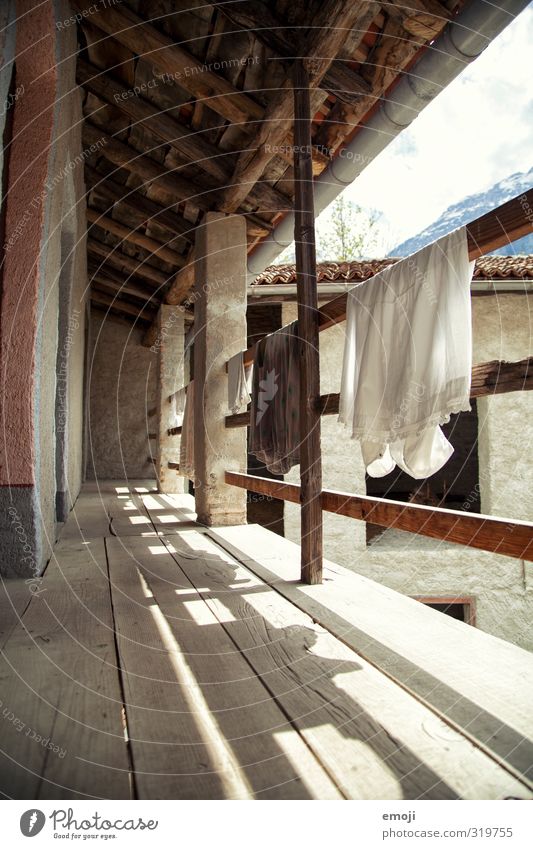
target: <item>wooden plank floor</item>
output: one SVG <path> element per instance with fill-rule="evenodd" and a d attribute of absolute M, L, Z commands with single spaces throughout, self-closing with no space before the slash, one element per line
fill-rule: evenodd
<path fill-rule="evenodd" d="M 0 791 L 6 798 L 365 799 L 531 798 L 532 790 L 525 766 L 532 743 L 520 705 L 508 722 L 523 739 L 520 758 L 503 757 L 497 745 L 481 741 L 453 715 L 451 722 L 439 705 L 395 675 L 355 637 L 355 626 L 342 632 L 331 589 L 340 573 L 308 595 L 295 579 L 292 544 L 254 526 L 211 531 L 196 524 L 192 497 L 160 495 L 148 481 L 87 484 L 62 531 L 44 578 L 32 586 L 19 580 L 4 583 L 0 595 Z M 487 732 L 496 717 L 504 730 L 507 726 L 500 685 L 494 680 L 494 696 L 486 673 L 486 712 L 480 706 L 478 720 Z M 503 646 L 514 675 L 527 679 L 526 653 Z M 397 650 L 414 669 L 417 662 L 407 636 L 396 641 Z M 401 606 L 403 598 L 388 590 L 382 608 L 387 613 L 395 598 Z M 384 642 L 395 640 L 390 618 L 383 624 Z M 454 646 L 461 651 L 461 632 L 453 631 Z M 462 675 L 469 674 L 464 652 L 460 659 Z M 332 607 L 329 619 L 318 603 Z M 346 594 L 346 575 L 338 584 Z M 451 685 L 443 671 L 443 686 Z"/>

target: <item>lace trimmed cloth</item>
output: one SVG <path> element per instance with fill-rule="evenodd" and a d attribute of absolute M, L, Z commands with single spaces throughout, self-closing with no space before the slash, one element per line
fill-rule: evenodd
<path fill-rule="evenodd" d="M 352 437 L 360 441 L 363 459 L 368 475 L 381 478 L 397 466 L 414 478 L 421 479 L 434 474 L 446 463 L 454 450 L 440 428 L 454 413 L 470 410 L 470 389 L 472 362 L 471 304 L 470 285 L 475 262 L 469 262 L 466 228 L 461 228 L 351 289 L 348 294 L 346 329 L 338 420 L 350 429 Z"/>

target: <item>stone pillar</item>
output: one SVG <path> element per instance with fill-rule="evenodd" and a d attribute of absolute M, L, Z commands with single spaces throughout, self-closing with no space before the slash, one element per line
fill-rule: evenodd
<path fill-rule="evenodd" d="M 194 446 L 196 507 L 199 521 L 208 525 L 246 524 L 246 491 L 223 483 L 225 470 L 246 471 L 246 428 L 225 429 L 225 418 L 228 414 L 226 361 L 246 346 L 246 225 L 244 217 L 219 213 L 207 213 L 202 226 L 197 229 L 195 279 L 195 337 L 194 346 L 195 442 Z"/>
<path fill-rule="evenodd" d="M 167 430 L 175 425 L 173 417 L 173 406 L 168 399 L 171 394 L 184 386 L 184 342 L 185 334 L 183 310 L 178 306 L 163 305 L 159 307 L 158 320 L 158 364 L 157 397 L 157 424 L 158 430 L 156 470 L 159 491 L 163 493 L 182 493 L 186 491 L 186 480 L 173 469 L 168 468 L 168 462 L 179 462 L 180 446 L 180 435 L 169 435 Z"/>

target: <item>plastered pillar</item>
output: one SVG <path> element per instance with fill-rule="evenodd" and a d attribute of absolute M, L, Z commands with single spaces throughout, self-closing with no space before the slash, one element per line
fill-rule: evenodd
<path fill-rule="evenodd" d="M 226 429 L 225 423 L 228 407 L 226 361 L 232 356 L 246 347 L 246 225 L 243 216 L 207 213 L 203 224 L 197 231 L 195 277 L 195 337 L 194 341 L 195 427 L 194 457 L 195 461 L 195 498 L 199 522 L 209 525 L 246 524 L 246 490 L 224 484 L 224 470 L 246 471 L 246 428 Z"/>
<path fill-rule="evenodd" d="M 185 332 L 183 310 L 177 306 L 161 305 L 158 314 L 158 376 L 157 385 L 158 389 L 157 408 L 158 433 L 156 467 L 156 475 L 160 493 L 184 493 L 186 482 L 175 470 L 168 467 L 168 462 L 179 462 L 180 446 L 180 435 L 168 435 L 168 430 L 176 424 L 173 415 L 174 406 L 168 400 L 169 396 L 184 386 L 184 346 Z"/>

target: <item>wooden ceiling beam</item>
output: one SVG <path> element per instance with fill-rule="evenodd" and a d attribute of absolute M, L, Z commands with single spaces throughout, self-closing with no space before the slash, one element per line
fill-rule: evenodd
<path fill-rule="evenodd" d="M 88 207 L 86 213 L 88 222 L 97 226 L 121 238 L 122 240 L 127 241 L 139 246 L 153 254 L 159 259 L 177 267 L 182 267 L 186 261 L 184 257 L 162 244 L 138 231 L 138 229 L 132 229 L 125 226 L 119 222 Z"/>
<path fill-rule="evenodd" d="M 169 145 L 185 160 L 196 165 L 222 183 L 231 175 L 235 157 L 205 140 L 200 133 L 192 132 L 162 110 L 133 92 L 96 67 L 79 59 L 77 65 L 77 79 L 82 86 L 105 102 L 120 110 L 136 123 L 146 127 L 149 131 Z"/>
<path fill-rule="evenodd" d="M 221 186 L 203 184 L 198 181 L 192 182 L 167 169 L 147 155 L 138 152 L 137 150 L 109 135 L 86 119 L 84 123 L 83 134 L 84 144 L 98 148 L 98 152 L 115 165 L 139 176 L 147 184 L 153 184 L 167 193 L 173 202 L 186 202 L 202 212 L 212 210 L 217 206 L 215 194 L 220 192 Z M 281 212 L 292 208 L 292 200 L 265 183 L 255 186 L 255 181 L 244 186 L 241 203 L 249 196 L 249 200 L 258 203 L 262 211 Z M 248 213 L 241 209 L 240 203 L 236 212 Z"/>
<path fill-rule="evenodd" d="M 150 292 L 129 283 L 124 282 L 120 283 L 110 278 L 107 268 L 101 273 L 97 270 L 93 271 L 89 271 L 89 279 L 91 284 L 96 284 L 107 287 L 115 293 L 122 295 L 128 295 L 132 297 L 137 298 L 145 302 L 152 302 L 156 307 L 160 306 L 157 297 L 154 301 L 153 294 L 153 290 Z"/>
<path fill-rule="evenodd" d="M 116 297 L 92 288 L 90 297 L 91 302 L 114 309 L 135 318 L 141 318 L 145 321 L 150 321 L 156 310 L 148 305 L 137 307 L 129 302 L 121 300 Z"/>
<path fill-rule="evenodd" d="M 236 89 L 223 77 L 214 72 L 176 43 L 174 39 L 164 34 L 123 5 L 115 6 L 105 4 L 101 9 L 95 4 L 90 19 L 91 23 L 115 39 L 138 56 L 168 74 L 184 89 L 196 98 L 201 100 L 213 110 L 232 123 L 239 124 L 252 120 L 261 120 L 264 111 L 262 106 L 254 101 L 250 96 Z M 84 12 L 87 0 L 71 0 L 72 7 L 79 12 Z"/>
<path fill-rule="evenodd" d="M 249 0 L 245 3 L 240 0 L 236 2 L 223 2 L 212 3 L 228 20 L 242 31 L 251 31 L 257 40 L 271 49 L 281 58 L 293 58 L 299 54 L 299 49 L 302 39 L 299 32 L 288 27 L 279 21 L 268 5 L 260 0 Z M 334 60 L 322 79 L 321 87 L 327 92 L 347 102 L 352 102 L 360 96 L 369 92 L 370 86 L 366 80 L 340 60 Z"/>
<path fill-rule="evenodd" d="M 230 184 L 218 206 L 223 212 L 235 212 L 248 192 L 249 186 L 256 183 L 275 154 L 276 147 L 281 145 L 292 128 L 293 116 L 293 91 L 289 73 L 285 83 L 272 100 L 249 148 L 253 152 L 245 151 L 240 155 Z M 372 2 L 348 4 L 342 0 L 328 0 L 323 3 L 312 28 L 305 39 L 301 52 L 309 74 L 310 87 L 316 89 L 340 49 L 347 35 L 354 28 L 361 29 L 363 36 L 368 23 L 379 9 L 379 5 Z"/>
<path fill-rule="evenodd" d="M 122 203 L 144 218 L 146 223 L 152 220 L 170 232 L 190 242 L 194 241 L 194 226 L 173 210 L 166 208 L 160 204 L 128 186 L 118 183 L 110 177 L 106 176 L 90 166 L 85 165 L 85 178 L 90 190 L 94 189 L 109 200 L 110 206 L 106 212 L 110 212 L 116 203 Z"/>
<path fill-rule="evenodd" d="M 114 246 L 110 245 L 104 244 L 92 238 L 88 238 L 87 245 L 88 253 L 100 258 L 103 262 L 107 262 L 116 267 L 123 268 L 138 276 L 151 281 L 161 287 L 165 287 L 174 274 L 167 275 L 146 262 L 127 255 L 118 250 Z"/>

